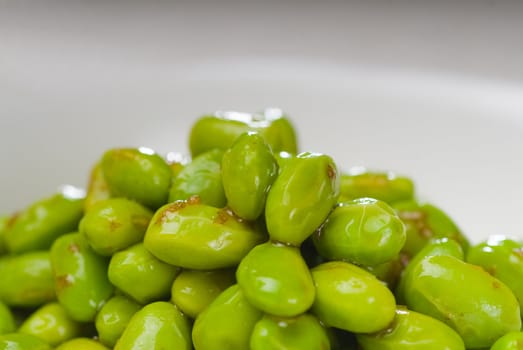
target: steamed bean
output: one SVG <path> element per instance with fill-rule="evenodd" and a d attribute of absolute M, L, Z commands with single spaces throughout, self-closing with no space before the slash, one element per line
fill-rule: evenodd
<path fill-rule="evenodd" d="M 154 256 L 144 247 L 143 243 L 139 243 L 124 250 L 114 254 L 110 261 L 107 274 L 110 282 L 121 291 L 128 295 L 140 304 L 146 304 L 168 298 L 171 286 L 180 269 L 161 261 Z"/>
<path fill-rule="evenodd" d="M 192 318 L 196 318 L 221 292 L 235 283 L 235 273 L 233 269 L 222 269 L 218 270 L 211 270 L 207 271 L 197 270 L 184 270 L 177 276 L 172 285 L 171 292 L 171 301 L 185 314 Z"/>
<path fill-rule="evenodd" d="M 114 291 L 114 287 L 109 281 L 107 274 L 108 262 L 107 258 L 96 254 L 91 248 L 82 234 L 75 232 L 62 236 L 56 240 L 51 248 L 51 259 L 57 298 L 61 305 L 65 308 L 72 319 L 83 322 L 93 321 L 100 307 L 107 301 Z"/>
<path fill-rule="evenodd" d="M 202 312 L 198 316 L 195 321 L 192 331 L 192 338 L 195 349 L 202 350 L 227 349 L 248 349 L 252 331 L 256 323 L 263 316 L 262 312 L 250 304 L 239 286 L 235 284 L 224 291 Z"/>
<path fill-rule="evenodd" d="M 36 336 L 27 334 L 17 333 L 9 333 L 7 334 L 0 335 L 0 350 L 50 350 L 53 348 L 43 340 Z"/>
<path fill-rule="evenodd" d="M 311 270 L 316 292 L 316 296 L 311 311 L 326 325 L 357 333 L 367 333 L 379 331 L 387 326 L 394 319 L 396 303 L 392 292 L 374 276 L 368 272 L 350 263 L 338 261 L 320 264 Z"/>
<path fill-rule="evenodd" d="M 110 198 L 111 194 L 106 180 L 105 179 L 101 165 L 101 162 L 98 162 L 92 167 L 89 178 L 86 195 L 84 203 L 84 211 L 88 212 L 92 206 L 99 202 Z"/>
<path fill-rule="evenodd" d="M 0 300 L 0 335 L 2 334 L 11 333 L 15 331 L 16 329 L 16 325 L 14 317 L 9 307 L 2 302 Z"/>
<path fill-rule="evenodd" d="M 145 207 L 134 201 L 123 198 L 112 198 L 99 202 L 91 208 L 89 212 L 84 215 L 79 225 L 79 231 L 84 235 L 92 249 L 97 253 L 101 255 L 109 256 L 136 243 L 141 242 L 153 213 Z"/>
<path fill-rule="evenodd" d="M 483 267 L 489 273 L 498 279 L 509 287 L 519 301 L 520 309 L 523 318 L 523 245 L 513 240 L 503 236 L 495 236 L 470 248 L 466 258 L 467 262 Z"/>
<path fill-rule="evenodd" d="M 277 349 L 296 350 L 330 350 L 331 348 L 329 337 L 326 329 L 314 315 L 304 313 L 293 318 L 284 318 L 268 315 L 267 314 L 255 324 L 250 340 L 250 349 L 255 350 Z"/>
<path fill-rule="evenodd" d="M 105 152 L 101 160 L 101 167 L 103 175 L 112 196 L 123 197 L 137 201 L 142 204 L 153 209 L 156 209 L 167 202 L 169 189 L 171 184 L 172 170 L 163 158 L 148 148 L 120 148 L 116 149 L 111 149 Z"/>
<path fill-rule="evenodd" d="M 84 192 L 71 186 L 65 186 L 60 192 L 50 197 L 37 201 L 10 220 L 5 230 L 4 237 L 5 243 L 9 252 L 18 254 L 30 251 L 42 250 L 49 249 L 55 239 L 64 234 L 76 230 L 79 221 L 83 214 L 83 204 Z"/>
<path fill-rule="evenodd" d="M 225 152 L 222 162 L 223 184 L 227 200 L 227 204 L 238 216 L 248 220 L 252 220 L 256 219 L 263 213 L 268 192 L 277 175 L 278 169 L 277 163 L 270 148 L 259 134 L 251 132 L 251 133 L 242 134 L 229 149 Z"/>
<path fill-rule="evenodd" d="M 4 216 L 0 216 L 0 256 L 5 255 L 3 254 L 7 253 L 7 249 L 4 236 L 8 223 L 11 220 L 10 216 L 6 215 Z"/>
<path fill-rule="evenodd" d="M 189 147 L 193 158 L 199 154 L 214 148 L 219 148 L 224 150 L 228 149 L 241 134 L 250 131 L 254 131 L 259 132 L 270 146 L 274 152 L 284 151 L 292 153 L 297 153 L 297 142 L 294 128 L 288 119 L 280 109 L 270 108 L 261 113 L 246 113 L 231 111 L 221 111 L 214 114 L 200 117 L 193 125 L 190 131 L 189 140 Z"/>
<path fill-rule="evenodd" d="M 87 338 L 74 338 L 59 345 L 55 350 L 109 350 L 109 349 L 97 341 L 93 339 Z"/>
<path fill-rule="evenodd" d="M 226 203 L 226 199 L 222 177 L 222 171 L 221 166 L 223 155 L 223 151 L 219 149 L 213 149 L 197 156 L 181 170 L 173 180 L 169 195 L 169 202 L 173 202 L 177 200 L 188 200 L 193 196 L 197 196 L 201 203 L 216 207 L 223 207 Z"/>
<path fill-rule="evenodd" d="M 52 270 L 51 266 L 50 255 L 49 251 L 36 251 L 15 255 L 10 255 L 0 258 L 0 300 L 9 306 L 20 307 L 35 307 L 47 302 L 55 300 L 56 296 Z"/>
<path fill-rule="evenodd" d="M 446 323 L 459 333 L 468 349 L 475 349 L 492 346 L 495 341 L 506 333 L 519 330 L 521 326 L 520 308 L 517 299 L 509 288 L 499 280 L 491 276 L 480 267 L 466 263 L 456 257 L 447 255 L 433 255 L 421 259 L 404 278 L 404 290 L 406 305 L 412 310 L 426 314 Z"/>
<path fill-rule="evenodd" d="M 519 331 L 511 332 L 504 335 L 497 340 L 489 350 L 523 350 L 523 332 Z"/>
<path fill-rule="evenodd" d="M 141 309 L 141 305 L 134 301 L 122 295 L 116 295 L 110 299 L 105 303 L 97 314 L 95 321 L 95 325 L 99 338 L 100 342 L 109 347 L 113 347 L 124 331 L 133 315 L 139 310 Z"/>
<path fill-rule="evenodd" d="M 116 344 L 114 350 L 168 349 L 187 350 L 191 350 L 192 346 L 190 325 L 188 319 L 173 305 L 167 302 L 162 301 L 158 301 L 147 305 L 133 315 Z"/>
<path fill-rule="evenodd" d="M 297 316 L 310 308 L 314 300 L 315 290 L 309 270 L 299 252 L 298 248 L 279 244 L 265 243 L 252 249 L 240 263 L 236 273 L 238 284 L 244 293 L 246 299 L 254 306 L 267 313 L 278 316 L 288 317 Z"/>
<path fill-rule="evenodd" d="M 202 204 L 197 201 L 192 200 L 188 201 L 178 201 L 166 205 L 158 210 L 153 217 L 145 235 L 144 242 L 145 247 L 157 258 L 172 265 L 190 269 L 215 269 L 231 267 L 237 265 L 252 248 L 266 239 L 264 233 L 257 230 L 255 226 L 237 217 L 229 209 L 217 208 Z"/>
<path fill-rule="evenodd" d="M 515 239 L 495 235 L 474 246 L 445 211 L 416 197 L 413 180 L 387 171 L 372 171 L 359 167 L 344 173 L 331 156 L 309 150 L 299 153 L 295 130 L 286 115 L 279 109 L 268 109 L 261 113 L 220 112 L 200 117 L 190 129 L 188 154 L 171 152 L 164 157 L 145 147 L 110 148 L 92 165 L 86 191 L 69 186 L 18 211 L 0 215 L 0 349 L 115 350 L 161 349 L 223 350 L 393 350 L 522 350 L 523 243 Z"/>
<path fill-rule="evenodd" d="M 362 198 L 351 201 L 339 203 L 330 214 L 322 226 L 312 238 L 320 255 L 330 260 L 345 260 L 359 265 L 374 266 L 385 263 L 395 258 L 401 250 L 405 242 L 406 237 L 404 224 L 391 208 L 384 202 L 369 198 Z"/>
<path fill-rule="evenodd" d="M 470 243 L 452 219 L 441 209 L 429 203 L 420 203 L 412 200 L 395 203 L 392 205 L 406 226 L 406 241 L 403 247 L 402 251 L 409 256 L 413 256 L 425 246 L 431 239 L 446 238 L 453 239 L 461 245 L 465 251 L 469 248 Z"/>
<path fill-rule="evenodd" d="M 334 206 L 339 196 L 339 177 L 337 167 L 330 157 L 322 154 L 305 152 L 300 154 L 294 158 L 289 159 L 288 163 L 282 169 L 269 191 L 265 209 L 265 218 L 269 235 L 273 240 L 298 246 L 318 228 L 325 220 Z"/>
<path fill-rule="evenodd" d="M 398 307 L 394 321 L 387 327 L 377 333 L 356 335 L 362 350 L 414 350 L 418 349 L 429 350 L 466 350 L 463 341 L 455 331 L 444 323 L 426 315 Z"/>
<path fill-rule="evenodd" d="M 36 336 L 43 340 L 52 346 L 56 346 L 66 341 L 81 335 L 82 325 L 78 322 L 70 318 L 65 308 L 57 302 L 53 302 L 44 305 L 38 309 L 27 318 L 18 329 L 18 332 Z"/>
<path fill-rule="evenodd" d="M 342 174 L 341 179 L 341 199 L 344 201 L 367 197 L 373 198 L 384 201 L 390 204 L 399 201 L 410 200 L 414 198 L 414 185 L 411 179 L 396 174 L 392 172 L 385 172 L 373 171 L 360 167 L 355 167 L 350 169 L 347 173 Z"/>

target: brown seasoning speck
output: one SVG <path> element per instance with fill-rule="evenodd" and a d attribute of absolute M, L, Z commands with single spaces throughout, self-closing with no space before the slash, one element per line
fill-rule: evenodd
<path fill-rule="evenodd" d="M 231 217 L 226 208 L 219 210 L 214 218 L 213 222 L 219 224 L 225 224 Z"/>
<path fill-rule="evenodd" d="M 116 230 L 123 225 L 119 222 L 111 218 L 110 220 L 109 218 L 109 230 L 112 232 Z"/>
<path fill-rule="evenodd" d="M 334 179 L 336 175 L 336 171 L 332 165 L 330 163 L 327 167 L 327 174 L 330 179 Z"/>
<path fill-rule="evenodd" d="M 184 208 L 188 205 L 187 201 L 180 200 L 172 203 L 166 208 L 161 212 L 156 222 L 156 224 L 161 225 L 161 224 L 166 222 L 167 220 L 168 214 L 177 212 L 178 211 Z"/>
<path fill-rule="evenodd" d="M 523 248 L 516 248 L 511 251 L 520 259 L 523 259 Z"/>
<path fill-rule="evenodd" d="M 68 249 L 70 252 L 75 253 L 79 252 L 80 250 L 80 249 L 79 245 L 75 243 L 71 243 L 70 245 L 69 243 Z"/>
<path fill-rule="evenodd" d="M 55 280 L 55 286 L 57 293 L 70 286 L 71 284 L 71 280 L 70 275 L 60 275 L 62 276 L 57 276 Z"/>

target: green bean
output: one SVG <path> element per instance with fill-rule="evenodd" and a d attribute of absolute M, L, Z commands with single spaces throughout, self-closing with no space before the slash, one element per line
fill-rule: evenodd
<path fill-rule="evenodd" d="M 410 178 L 399 176 L 392 172 L 383 172 L 371 171 L 362 167 L 353 167 L 348 172 L 341 175 L 341 183 L 340 196 L 342 201 L 352 200 L 358 198 L 369 197 L 384 201 L 390 204 L 395 202 L 414 199 L 414 184 Z"/>
<path fill-rule="evenodd" d="M 277 349 L 298 350 L 331 350 L 329 337 L 327 331 L 322 325 L 316 317 L 310 314 L 303 314 L 292 318 L 284 318 L 268 315 L 264 315 L 264 317 L 255 324 L 250 340 L 250 349 L 255 350 Z"/>
<path fill-rule="evenodd" d="M 141 242 L 153 213 L 149 209 L 134 201 L 123 198 L 113 198 L 97 202 L 84 216 L 80 222 L 79 227 L 79 231 L 84 235 L 92 249 L 97 253 L 101 255 L 109 256 L 134 244 Z"/>
<path fill-rule="evenodd" d="M 187 318 L 173 305 L 167 302 L 162 301 L 158 301 L 147 305 L 133 315 L 123 333 L 115 345 L 114 350 L 164 349 L 191 350 L 192 348 L 190 324 Z"/>
<path fill-rule="evenodd" d="M 300 254 L 298 248 L 272 243 L 264 243 L 252 249 L 240 263 L 236 273 L 238 284 L 244 293 L 245 297 L 252 305 L 265 312 L 273 315 L 285 317 L 297 316 L 310 308 L 314 300 L 315 291 L 312 279 L 308 268 Z"/>
<path fill-rule="evenodd" d="M 322 154 L 305 152 L 300 154 L 294 158 L 290 159 L 277 177 L 269 191 L 265 209 L 265 217 L 269 234 L 272 240 L 287 243 L 298 246 L 318 228 L 325 220 L 337 201 L 339 193 L 339 178 L 336 165 L 330 157 Z"/>
<path fill-rule="evenodd" d="M 220 112 L 198 118 L 190 130 L 188 152 L 161 155 L 142 147 L 110 148 L 92 163 L 86 191 L 69 186 L 18 211 L 0 215 L 0 349 L 56 350 L 136 350 L 140 349 L 233 350 L 321 350 L 509 350 L 522 349 L 523 285 L 523 242 L 503 236 L 492 236 L 473 246 L 452 218 L 436 205 L 419 201 L 413 179 L 386 171 L 370 171 L 361 167 L 344 172 L 330 155 L 308 151 L 299 153 L 294 126 L 280 109 L 268 109 L 261 113 Z"/>
<path fill-rule="evenodd" d="M 65 308 L 72 319 L 83 322 L 93 321 L 99 309 L 112 295 L 114 288 L 109 281 L 107 274 L 108 262 L 107 258 L 97 255 L 90 247 L 82 234 L 75 232 L 60 237 L 56 240 L 51 248 L 51 259 L 57 298 L 61 305 Z"/>
<path fill-rule="evenodd" d="M 103 173 L 101 162 L 98 162 L 92 167 L 88 182 L 86 195 L 84 203 L 84 211 L 88 212 L 92 206 L 99 202 L 110 198 L 111 194 L 106 180 Z"/>
<path fill-rule="evenodd" d="M 467 348 L 474 349 L 491 346 L 496 340 L 507 332 L 520 330 L 521 326 L 520 310 L 518 302 L 511 290 L 499 280 L 491 276 L 480 267 L 466 263 L 456 257 L 448 255 L 431 255 L 423 258 L 413 267 L 409 274 L 404 275 L 404 290 L 406 305 L 412 310 L 426 314 L 446 323 L 454 329 L 462 337 Z"/>
<path fill-rule="evenodd" d="M 239 286 L 235 284 L 224 291 L 202 312 L 198 316 L 195 321 L 192 332 L 192 337 L 195 349 L 202 350 L 227 349 L 249 349 L 249 344 L 252 331 L 256 323 L 262 316 L 262 312 L 250 304 Z"/>
<path fill-rule="evenodd" d="M 381 281 L 385 283 L 389 289 L 394 290 L 397 285 L 401 275 L 403 273 L 405 266 L 405 260 L 403 255 L 400 254 L 385 263 L 371 266 L 360 266 L 375 276 Z"/>
<path fill-rule="evenodd" d="M 93 339 L 85 338 L 74 338 L 59 345 L 55 350 L 108 350 L 110 349 Z"/>
<path fill-rule="evenodd" d="M 394 319 L 396 303 L 392 292 L 373 275 L 357 266 L 345 262 L 337 261 L 320 264 L 311 270 L 316 292 L 316 296 L 311 310 L 325 325 L 342 329 L 350 332 L 361 333 L 369 333 L 378 331 L 386 327 Z"/>
<path fill-rule="evenodd" d="M 141 147 L 143 148 L 127 148 L 111 149 L 105 152 L 101 160 L 101 167 L 103 175 L 112 196 L 123 197 L 137 201 L 142 204 L 153 209 L 158 208 L 167 202 L 169 189 L 171 183 L 172 173 L 171 169 L 164 159 L 150 149 Z"/>
<path fill-rule="evenodd" d="M 360 265 L 373 266 L 385 263 L 395 258 L 401 250 L 405 242 L 406 237 L 404 224 L 395 213 L 392 208 L 384 202 L 369 198 L 362 198 L 338 204 L 328 217 L 322 226 L 312 238 L 320 255 L 330 260 L 345 260 Z"/>
<path fill-rule="evenodd" d="M 235 273 L 234 269 L 222 269 L 218 270 L 203 271 L 199 270 L 184 270 L 177 276 L 172 285 L 171 292 L 171 300 L 183 313 L 192 318 L 196 318 L 221 292 L 235 283 Z"/>
<path fill-rule="evenodd" d="M 169 202 L 173 202 L 177 200 L 188 200 L 193 196 L 197 196 L 201 203 L 216 207 L 223 207 L 226 203 L 226 198 L 222 178 L 221 166 L 223 155 L 223 151 L 219 149 L 212 149 L 197 156 L 180 171 L 173 181 L 169 194 Z"/>
<path fill-rule="evenodd" d="M 1 301 L 0 302 L 0 335 L 2 334 L 11 333 L 15 331 L 17 329 L 14 317 L 10 308 Z"/>
<path fill-rule="evenodd" d="M 37 307 L 47 302 L 55 300 L 56 296 L 52 270 L 51 267 L 50 255 L 48 251 L 36 251 L 15 255 L 10 255 L 0 258 L 0 274 L 1 278 L 0 289 L 0 300 L 9 306 L 20 307 Z"/>
<path fill-rule="evenodd" d="M 4 236 L 7 228 L 7 226 L 11 218 L 11 217 L 7 215 L 5 216 L 0 216 L 0 257 L 3 255 L 7 253 L 7 249 Z"/>
<path fill-rule="evenodd" d="M 519 301 L 521 316 L 523 316 L 523 245 L 512 239 L 502 236 L 494 236 L 485 241 L 470 248 L 467 254 L 467 262 L 483 267 L 485 270 L 508 286 Z"/>
<path fill-rule="evenodd" d="M 172 284 L 180 269 L 161 261 L 155 257 L 144 247 L 143 243 L 139 243 L 124 250 L 114 254 L 111 258 L 107 274 L 109 281 L 121 291 L 132 298 L 140 304 L 146 304 L 168 298 Z"/>
<path fill-rule="evenodd" d="M 107 346 L 112 348 L 120 337 L 134 314 L 141 309 L 141 305 L 131 299 L 121 295 L 116 295 L 107 301 L 96 315 L 95 324 L 96 329 L 100 342 Z"/>
<path fill-rule="evenodd" d="M 409 256 L 413 256 L 425 246 L 431 239 L 444 238 L 449 238 L 458 242 L 466 252 L 470 244 L 468 240 L 455 223 L 443 210 L 431 204 L 427 203 L 421 204 L 414 201 L 405 201 L 392 204 L 394 208 L 397 211 L 398 215 L 406 225 L 406 241 L 402 251 Z"/>
<path fill-rule="evenodd" d="M 455 331 L 444 323 L 423 314 L 408 310 L 404 308 L 397 308 L 394 321 L 387 327 L 377 333 L 369 334 L 358 334 L 357 339 L 362 350 L 407 350 L 411 349 L 438 350 L 466 350 L 463 341 Z"/>
<path fill-rule="evenodd" d="M 519 331 L 514 331 L 516 332 L 511 332 L 507 333 L 498 339 L 492 346 L 490 350 L 523 350 L 523 332 Z"/>
<path fill-rule="evenodd" d="M 192 200 L 188 201 L 178 201 L 166 205 L 158 210 L 153 217 L 145 235 L 144 242 L 145 247 L 157 258 L 172 265 L 190 269 L 201 269 L 205 270 L 232 267 L 238 264 L 245 255 L 256 245 L 266 240 L 264 233 L 256 230 L 254 226 L 235 216 L 230 210 L 217 208 L 199 203 L 198 201 Z"/>
<path fill-rule="evenodd" d="M 167 163 L 171 169 L 172 173 L 172 178 L 175 179 L 178 175 L 185 167 L 192 160 L 188 156 L 180 152 L 170 152 L 166 155 L 166 159 Z"/>
<path fill-rule="evenodd" d="M 278 173 L 278 166 L 270 148 L 258 133 L 250 132 L 251 133 L 242 134 L 224 154 L 222 162 L 223 184 L 227 200 L 227 204 L 238 216 L 248 220 L 254 220 L 260 216 L 264 211 L 267 194 Z"/>
<path fill-rule="evenodd" d="M 224 150 L 228 149 L 241 134 L 250 131 L 255 131 L 259 132 L 270 146 L 274 152 L 284 151 L 292 153 L 297 153 L 297 145 L 296 136 L 294 128 L 288 119 L 281 110 L 275 109 L 267 109 L 262 113 L 257 113 L 253 114 L 230 111 L 218 112 L 213 115 L 207 115 L 200 118 L 194 123 L 190 131 L 189 140 L 189 146 L 193 157 L 211 149 L 218 148 Z"/>
<path fill-rule="evenodd" d="M 462 247 L 454 240 L 446 238 L 439 239 L 433 239 L 410 260 L 402 272 L 401 277 L 395 290 L 395 295 L 399 304 L 406 304 L 405 298 L 407 282 L 411 278 L 412 272 L 418 265 L 421 261 L 427 257 L 441 255 L 454 257 L 460 260 L 464 260 L 464 253 Z"/>
<path fill-rule="evenodd" d="M 281 152 L 273 152 L 273 155 L 278 165 L 279 171 L 281 173 L 281 169 L 287 165 L 291 159 L 292 159 L 296 156 L 295 154 L 283 151 L 279 151 Z"/>
<path fill-rule="evenodd" d="M 83 204 L 84 192 L 71 186 L 65 186 L 60 192 L 52 196 L 38 201 L 33 204 L 11 219 L 4 234 L 4 240 L 9 252 L 19 254 L 24 252 L 49 249 L 55 239 L 64 234 L 75 230 L 83 213 Z"/>
<path fill-rule="evenodd" d="M 17 333 L 9 333 L 7 334 L 0 335 L 0 350 L 50 350 L 53 348 L 43 340 L 36 336 L 27 334 Z"/>
<path fill-rule="evenodd" d="M 72 339 L 81 335 L 82 325 L 78 322 L 70 318 L 65 308 L 57 302 L 53 302 L 44 305 L 38 309 L 27 318 L 18 329 L 18 332 L 33 335 L 39 337 L 51 346 L 56 346 L 68 340 Z"/>

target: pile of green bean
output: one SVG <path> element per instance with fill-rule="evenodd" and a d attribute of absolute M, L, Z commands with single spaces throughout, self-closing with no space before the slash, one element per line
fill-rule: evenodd
<path fill-rule="evenodd" d="M 58 193 L 0 220 L 0 349 L 23 349 L 96 350 L 100 349 L 293 350 L 453 350 L 476 349 L 507 350 L 523 349 L 522 314 L 519 302 L 523 299 L 523 245 L 509 237 L 495 236 L 473 246 L 448 215 L 432 204 L 419 202 L 410 178 L 358 168 L 341 171 L 329 155 L 298 151 L 295 131 L 289 119 L 277 109 L 253 114 L 225 112 L 199 117 L 192 126 L 189 139 L 190 157 L 173 154 L 163 157 L 147 148 L 118 148 L 107 150 L 93 167 L 86 192 L 67 185 Z"/>

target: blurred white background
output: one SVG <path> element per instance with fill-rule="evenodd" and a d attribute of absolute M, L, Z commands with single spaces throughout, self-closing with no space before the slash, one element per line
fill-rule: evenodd
<path fill-rule="evenodd" d="M 90 167 L 107 147 L 146 145 L 162 153 L 173 151 L 187 152 L 188 129 L 198 116 L 218 109 L 259 110 L 267 106 L 278 106 L 287 111 L 298 130 L 301 149 L 329 153 L 343 170 L 357 164 L 379 169 L 390 169 L 414 177 L 420 196 L 447 210 L 468 235 L 479 239 L 491 234 L 510 234 L 523 238 L 519 217 L 523 209 L 523 1 L 303 1 L 299 2 L 261 1 L 226 2 L 206 1 L 12 1 L 0 0 L 0 213 L 9 213 L 53 192 L 59 184 L 68 183 L 84 187 Z"/>

